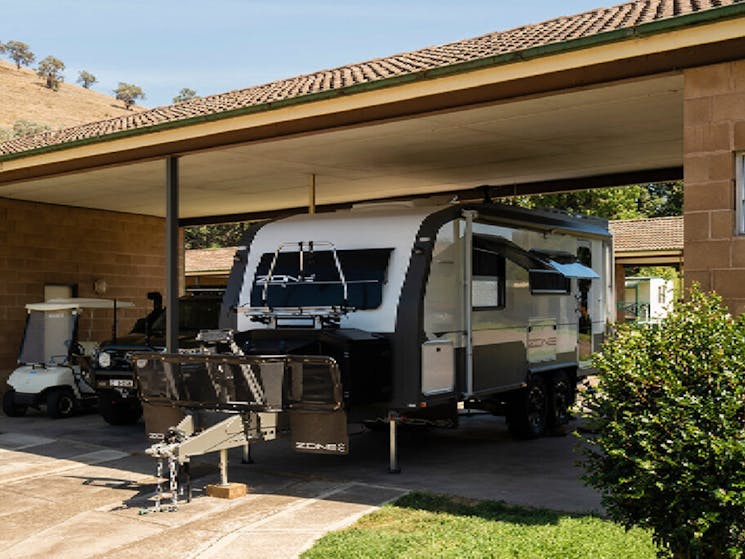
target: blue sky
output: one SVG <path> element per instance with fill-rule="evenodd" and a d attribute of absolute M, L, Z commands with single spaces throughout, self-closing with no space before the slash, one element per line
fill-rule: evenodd
<path fill-rule="evenodd" d="M 0 0 L 0 42 L 18 40 L 28 43 L 38 60 L 52 54 L 66 63 L 65 81 L 74 82 L 82 68 L 94 74 L 100 81 L 92 88 L 108 94 L 121 81 L 140 85 L 147 97 L 141 104 L 152 107 L 169 103 L 181 88 L 188 87 L 205 96 L 305 73 L 488 33 L 622 2 L 606 0 L 373 0 L 363 1 L 239 0 Z"/>

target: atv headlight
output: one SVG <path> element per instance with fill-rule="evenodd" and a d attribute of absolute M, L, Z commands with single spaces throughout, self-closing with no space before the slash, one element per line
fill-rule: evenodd
<path fill-rule="evenodd" d="M 110 368 L 112 360 L 110 352 L 101 352 L 98 357 L 98 363 L 101 368 Z"/>

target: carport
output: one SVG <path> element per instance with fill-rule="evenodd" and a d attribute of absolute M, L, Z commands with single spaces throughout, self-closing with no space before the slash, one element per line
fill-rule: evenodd
<path fill-rule="evenodd" d="M 734 0 L 691 2 L 641 0 L 508 31 L 342 67 L 118 118 L 0 144 L 0 199 L 165 218 L 168 324 L 175 324 L 180 270 L 179 226 L 270 216 L 280 212 L 318 210 L 361 201 L 440 194 L 461 199 L 504 196 L 678 179 L 686 179 L 686 276 L 720 291 L 737 312 L 745 307 L 745 258 L 736 258 L 735 161 L 745 145 L 745 3 Z M 0 261 L 0 275 L 11 273 L 12 263 Z M 2 312 L 17 313 L 17 303 L 6 302 Z M 0 237 L 14 235 L 0 224 Z"/>

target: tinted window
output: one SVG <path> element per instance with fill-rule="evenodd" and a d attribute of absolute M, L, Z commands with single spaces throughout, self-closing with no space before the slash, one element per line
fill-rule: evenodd
<path fill-rule="evenodd" d="M 530 270 L 529 277 L 531 293 L 536 294 L 564 294 L 569 293 L 571 284 L 569 279 L 558 271 L 548 270 Z"/>
<path fill-rule="evenodd" d="M 195 296 L 188 298 L 179 300 L 179 331 L 183 333 L 195 332 L 204 329 L 218 329 L 219 315 L 221 307 L 221 299 Z M 166 312 L 164 308 L 153 323 L 152 328 L 153 332 L 166 332 Z"/>
<path fill-rule="evenodd" d="M 47 363 L 51 362 L 60 363 L 66 363 L 74 336 L 76 317 L 72 310 L 61 310 L 47 312 L 35 311 L 29 312 L 21 352 L 18 360 L 22 363 Z"/>
<path fill-rule="evenodd" d="M 221 299 L 196 296 L 188 299 L 183 299 L 179 301 L 179 327 L 180 331 L 198 330 L 207 329 L 218 329 L 219 314 L 221 307 Z"/>
<path fill-rule="evenodd" d="M 264 253 L 258 266 L 251 294 L 251 306 L 291 307 L 340 306 L 345 304 L 343 284 L 332 251 L 302 252 L 302 266 L 299 252 L 280 252 L 273 270 L 271 280 L 267 283 L 270 267 L 275 257 L 274 253 Z M 359 309 L 373 309 L 379 307 L 382 301 L 382 290 L 386 280 L 387 268 L 392 249 L 366 249 L 362 250 L 341 250 L 336 253 L 347 284 L 347 306 Z M 266 292 L 266 301 L 262 300 Z"/>

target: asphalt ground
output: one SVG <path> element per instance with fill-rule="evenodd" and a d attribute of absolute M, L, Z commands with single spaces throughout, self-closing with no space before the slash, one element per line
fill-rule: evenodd
<path fill-rule="evenodd" d="M 242 464 L 240 448 L 230 451 L 228 481 L 248 484 L 248 495 L 231 501 L 205 496 L 205 485 L 219 482 L 216 453 L 192 460 L 194 500 L 180 503 L 176 512 L 151 512 L 155 490 L 155 461 L 143 451 L 148 447 L 143 424 L 121 427 L 108 426 L 96 413 L 55 421 L 33 410 L 24 418 L 0 418 L 0 558 L 138 558 L 156 556 L 167 558 L 294 558 L 326 532 L 345 527 L 382 504 L 414 490 L 482 499 L 496 499 L 515 504 L 573 512 L 597 511 L 601 509 L 599 495 L 582 484 L 577 459 L 578 439 L 572 435 L 528 441 L 512 441 L 502 419 L 485 414 L 462 414 L 459 429 L 401 430 L 399 440 L 401 474 L 388 474 L 388 434 L 352 426 L 349 456 L 296 454 L 286 439 L 252 445 L 253 464 Z"/>

